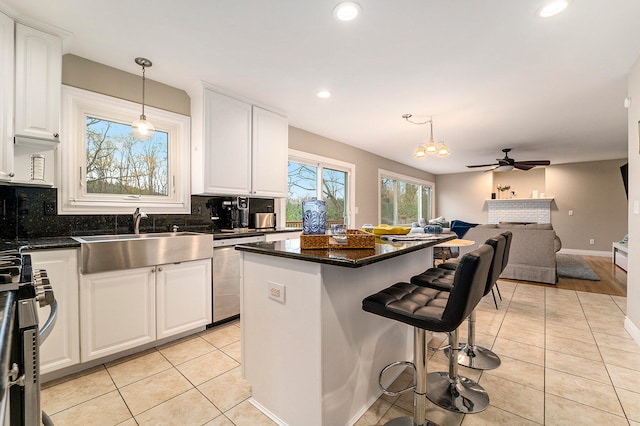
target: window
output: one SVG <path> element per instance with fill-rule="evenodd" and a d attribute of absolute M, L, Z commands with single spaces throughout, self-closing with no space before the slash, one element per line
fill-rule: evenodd
<path fill-rule="evenodd" d="M 379 170 L 379 178 L 380 186 L 379 190 L 380 210 L 380 223 L 391 225 L 409 225 L 414 222 L 416 222 L 421 218 L 428 220 L 432 218 L 434 212 L 433 197 L 433 183 L 406 176 L 383 170 Z"/>
<path fill-rule="evenodd" d="M 59 211 L 63 214 L 91 213 L 104 214 L 131 213 L 138 207 L 148 213 L 190 213 L 189 117 L 147 106 L 145 112 L 156 128 L 155 137 L 145 142 L 131 137 L 130 124 L 140 113 L 141 105 L 84 90 L 63 86 L 63 120 L 60 156 L 61 171 L 58 183 Z"/>
<path fill-rule="evenodd" d="M 354 198 L 353 194 L 354 174 L 355 166 L 352 164 L 316 156 L 298 151 L 290 150 L 288 166 L 288 197 L 286 201 L 286 227 L 302 227 L 302 202 L 314 198 L 326 201 L 327 215 L 327 225 L 334 224 L 353 224 L 352 214 Z"/>

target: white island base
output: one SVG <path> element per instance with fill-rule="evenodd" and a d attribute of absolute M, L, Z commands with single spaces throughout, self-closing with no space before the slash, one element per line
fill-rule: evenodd
<path fill-rule="evenodd" d="M 399 256 L 356 268 L 330 265 L 294 259 L 244 252 L 244 264 L 241 311 L 242 365 L 244 376 L 252 386 L 252 403 L 280 425 L 328 425 L 332 426 L 353 425 L 381 394 L 378 384 L 378 374 L 390 362 L 413 359 L 412 327 L 362 311 L 361 304 L 364 298 L 399 281 L 405 281 L 432 265 L 433 251 L 431 246 Z M 284 300 L 278 302 L 278 289 Z"/>

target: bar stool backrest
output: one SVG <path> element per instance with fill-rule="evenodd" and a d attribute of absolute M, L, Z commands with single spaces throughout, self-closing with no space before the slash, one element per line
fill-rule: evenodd
<path fill-rule="evenodd" d="M 504 236 L 506 241 L 502 265 L 502 270 L 503 272 L 508 263 L 509 257 L 510 248 L 513 236 L 512 232 L 510 231 L 506 231 L 500 234 L 500 235 Z"/>
<path fill-rule="evenodd" d="M 485 240 L 485 244 L 490 245 L 494 249 L 494 253 L 485 288 L 484 295 L 488 294 L 497 280 L 502 271 L 503 259 L 505 254 L 506 238 L 501 234 Z"/>
<path fill-rule="evenodd" d="M 493 257 L 493 248 L 488 245 L 484 244 L 477 249 L 464 255 L 461 259 L 455 273 L 448 300 L 442 316 L 442 320 L 450 330 L 456 329 L 474 309 L 483 297 L 489 271 Z"/>

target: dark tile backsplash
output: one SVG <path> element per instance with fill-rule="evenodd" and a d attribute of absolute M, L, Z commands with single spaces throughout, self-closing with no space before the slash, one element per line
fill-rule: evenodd
<path fill-rule="evenodd" d="M 57 190 L 53 188 L 23 187 L 16 186 L 0 186 L 1 222 L 0 238 L 4 240 L 25 240 L 37 238 L 102 234 L 132 233 L 133 220 L 132 214 L 120 215 L 57 215 Z M 212 224 L 206 202 L 212 197 L 191 195 L 191 214 L 175 215 L 150 214 L 140 222 L 140 232 L 166 232 L 172 230 L 173 225 L 177 225 L 181 231 L 210 232 Z M 265 201 L 253 199 L 258 206 Z"/>

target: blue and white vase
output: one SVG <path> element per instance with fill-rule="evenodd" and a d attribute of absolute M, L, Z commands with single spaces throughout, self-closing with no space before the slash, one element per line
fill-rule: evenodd
<path fill-rule="evenodd" d="M 325 234 L 326 230 L 326 205 L 325 201 L 312 198 L 311 200 L 303 201 L 302 205 L 303 211 L 303 232 L 305 235 L 314 234 Z"/>

